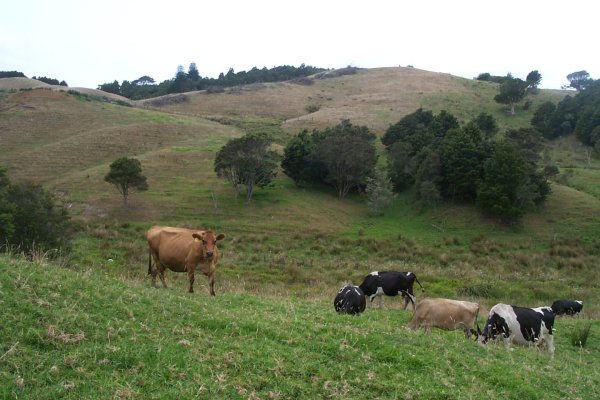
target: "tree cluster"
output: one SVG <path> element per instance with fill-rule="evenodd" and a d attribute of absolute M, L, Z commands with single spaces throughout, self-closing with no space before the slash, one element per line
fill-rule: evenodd
<path fill-rule="evenodd" d="M 280 157 L 277 152 L 271 149 L 272 139 L 263 135 L 254 134 L 250 134 L 239 138 L 233 139 L 228 142 L 217 152 L 214 163 L 214 169 L 217 175 L 230 183 L 234 190 L 236 200 L 242 188 L 246 188 L 246 201 L 250 203 L 256 187 L 264 187 L 270 184 L 276 175 L 276 171 L 279 163 Z"/>
<path fill-rule="evenodd" d="M 0 71 L 0 78 L 22 77 L 26 77 L 24 73 L 17 71 Z"/>
<path fill-rule="evenodd" d="M 551 102 L 546 102 L 540 105 L 534 113 L 531 123 L 545 138 L 551 139 L 570 134 L 574 132 L 579 140 L 586 146 L 597 148 L 600 155 L 600 80 L 589 80 L 583 85 L 576 84 L 580 89 L 575 96 L 567 96 L 556 105 Z"/>
<path fill-rule="evenodd" d="M 343 198 L 352 191 L 363 189 L 367 184 L 368 178 L 373 177 L 377 157 L 375 143 L 376 136 L 366 127 L 352 125 L 348 120 L 344 120 L 336 126 L 322 130 L 314 130 L 311 135 L 305 130 L 292 138 L 284 150 L 284 157 L 282 161 L 282 167 L 285 174 L 292 178 L 297 185 L 302 183 L 323 184 L 333 187 L 336 191 L 338 198 Z"/>
<path fill-rule="evenodd" d="M 532 129 L 509 130 L 502 141 L 493 140 L 492 134 L 497 128 L 491 116 L 483 114 L 461 127 L 454 116 L 444 110 L 435 116 L 431 111 L 418 110 L 406 116 L 386 131 L 381 140 L 387 149 L 388 173 L 397 192 L 414 186 L 418 198 L 425 204 L 434 204 L 442 200 L 475 203 L 484 213 L 497 217 L 504 223 L 510 224 L 518 221 L 525 212 L 533 210 L 543 202 L 549 192 L 549 185 L 537 167 L 541 142 L 540 134 Z"/>
<path fill-rule="evenodd" d="M 44 250 L 67 247 L 74 230 L 66 210 L 63 206 L 57 204 L 51 193 L 46 191 L 39 185 L 28 182 L 20 183 L 12 183 L 6 174 L 6 170 L 0 167 L 0 244 L 17 246 L 21 251 L 28 252 L 35 249 L 40 249 Z"/>
<path fill-rule="evenodd" d="M 523 100 L 528 93 L 536 94 L 537 90 L 542 78 L 540 73 L 535 69 L 528 74 L 525 81 L 519 78 L 515 78 L 510 74 L 507 75 L 500 84 L 499 88 L 499 92 L 494 98 L 495 101 L 501 104 L 509 105 L 511 115 L 515 115 L 515 108 L 516 104 Z"/>
<path fill-rule="evenodd" d="M 270 69 L 265 68 L 259 69 L 255 67 L 248 71 L 235 72 L 231 67 L 226 74 L 222 73 L 216 79 L 201 76 L 195 63 L 191 63 L 187 71 L 182 66 L 178 66 L 175 76 L 158 84 L 150 76 L 144 76 L 131 82 L 126 80 L 120 84 L 116 81 L 99 85 L 98 89 L 123 96 L 135 100 L 144 99 L 174 93 L 180 93 L 197 90 L 221 90 L 226 87 L 255 83 L 284 81 L 307 76 L 324 71 L 324 69 L 301 64 L 300 67 L 288 66 L 277 66 Z"/>
<path fill-rule="evenodd" d="M 59 81 L 58 79 L 50 78 L 44 76 L 38 77 L 33 76 L 32 79 L 38 80 L 45 83 L 52 85 L 56 85 L 68 87 L 68 85 L 65 80 Z"/>

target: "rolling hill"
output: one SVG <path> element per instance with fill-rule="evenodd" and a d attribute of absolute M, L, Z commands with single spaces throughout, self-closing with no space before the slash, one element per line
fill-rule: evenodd
<path fill-rule="evenodd" d="M 114 260 L 110 270 L 117 274 L 143 274 L 146 253 L 142 233 L 153 223 L 210 227 L 228 234 L 225 246 L 228 256 L 222 261 L 223 277 L 230 280 L 243 273 L 249 285 L 283 284 L 301 288 L 309 282 L 314 293 L 347 280 L 357 280 L 370 270 L 408 268 L 423 272 L 430 278 L 445 276 L 434 288 L 433 294 L 453 296 L 470 292 L 489 301 L 502 298 L 503 292 L 491 290 L 484 281 L 490 274 L 505 273 L 528 291 L 511 293 L 509 281 L 500 285 L 519 301 L 548 300 L 555 295 L 551 288 L 570 297 L 589 295 L 596 287 L 586 282 L 586 276 L 597 266 L 600 231 L 600 196 L 597 191 L 598 161 L 587 167 L 577 143 L 568 137 L 548 144 L 546 156 L 572 175 L 561 183 L 553 183 L 552 192 L 542 212 L 528 215 L 521 225 L 511 228 L 501 227 L 477 213 L 472 207 L 448 204 L 423 212 L 414 202 L 414 193 L 401 193 L 383 218 L 370 218 L 360 195 L 340 201 L 327 190 L 297 187 L 282 173 L 270 187 L 257 191 L 251 204 L 233 201 L 232 190 L 212 172 L 215 152 L 228 140 L 250 131 L 270 131 L 281 145 L 301 129 L 322 128 L 346 119 L 369 127 L 380 136 L 388 126 L 419 107 L 436 111 L 449 110 L 464 123 L 482 111 L 495 115 L 502 129 L 527 125 L 537 104 L 547 100 L 559 101 L 566 92 L 541 90 L 528 110 L 519 109 L 514 117 L 493 101 L 497 85 L 411 68 L 381 68 L 306 78 L 302 80 L 228 88 L 220 93 L 192 92 L 136 102 L 130 106 L 80 92 L 40 88 L 21 90 L 12 89 L 0 78 L 0 160 L 14 180 L 35 180 L 55 192 L 69 207 L 74 218 L 84 223 L 85 228 L 74 244 L 73 263 L 106 266 L 106 259 Z M 136 156 L 141 162 L 151 190 L 131 196 L 131 208 L 124 210 L 117 192 L 103 180 L 110 162 L 120 156 Z M 545 275 L 542 290 L 527 280 L 527 276 Z M 575 272 L 567 278 L 561 278 L 564 271 Z"/>

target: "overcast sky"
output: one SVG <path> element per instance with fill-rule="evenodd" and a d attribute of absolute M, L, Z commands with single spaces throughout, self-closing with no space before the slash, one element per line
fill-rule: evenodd
<path fill-rule="evenodd" d="M 350 65 L 365 68 L 413 65 L 417 68 L 471 78 L 483 72 L 499 75 L 510 73 L 523 79 L 533 69 L 542 74 L 542 88 L 557 88 L 568 83 L 566 74 L 584 69 L 595 79 L 600 79 L 600 57 L 598 50 L 600 2 L 593 0 L 556 1 L 552 0 L 408 0 L 305 0 L 295 1 L 239 0 L 171 1 L 131 0 L 0 0 L 2 13 L 0 28 L 0 71 L 21 71 L 27 76 L 45 76 L 65 81 L 72 87 L 96 88 L 99 84 L 127 80 L 131 81 L 148 74 L 158 82 L 173 78 L 180 64 L 187 71 L 190 63 L 195 61 L 201 76 L 217 78 L 220 72 L 248 70 L 255 66 L 259 68 L 303 64 L 326 68 L 338 68 Z"/>

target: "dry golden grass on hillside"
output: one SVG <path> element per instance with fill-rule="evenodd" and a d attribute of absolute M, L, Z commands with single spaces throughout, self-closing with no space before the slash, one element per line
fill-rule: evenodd
<path fill-rule="evenodd" d="M 11 78 L 0 78 L 0 91 L 11 91 L 35 89 L 45 89 L 57 92 L 74 91 L 82 94 L 100 97 L 101 98 L 105 98 L 112 101 L 121 101 L 127 103 L 131 103 L 131 101 L 125 97 L 95 89 L 80 87 L 68 87 L 57 85 L 51 85 L 41 81 L 22 77 L 13 77 Z"/>
<path fill-rule="evenodd" d="M 204 117 L 233 116 L 253 116 L 277 118 L 283 120 L 282 129 L 289 134 L 294 134 L 303 129 L 320 129 L 337 124 L 344 118 L 357 125 L 365 125 L 378 134 L 382 134 L 389 126 L 420 107 L 438 112 L 444 109 L 454 113 L 463 124 L 483 111 L 491 113 L 497 117 L 501 126 L 526 123 L 526 117 L 507 119 L 502 106 L 494 102 L 493 98 L 497 91 L 497 84 L 475 81 L 446 74 L 432 72 L 406 67 L 360 69 L 354 74 L 316 80 L 315 76 L 301 80 L 302 84 L 294 81 L 250 85 L 225 89 L 222 93 L 211 93 L 204 91 L 165 96 L 163 106 L 159 98 L 137 102 L 139 106 L 159 109 L 167 112 Z M 558 101 L 565 94 L 548 91 L 543 91 L 533 99 L 533 106 L 550 98 Z M 186 101 L 168 102 L 175 96 Z"/>

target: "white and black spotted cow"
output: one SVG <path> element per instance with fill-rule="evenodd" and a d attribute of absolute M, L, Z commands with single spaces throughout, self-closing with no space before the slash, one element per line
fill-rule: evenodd
<path fill-rule="evenodd" d="M 334 306 L 336 311 L 340 313 L 346 313 L 354 315 L 358 315 L 364 311 L 366 307 L 366 300 L 363 291 L 359 287 L 349 284 L 342 287 L 337 294 L 334 300 Z"/>
<path fill-rule="evenodd" d="M 511 342 L 516 344 L 525 345 L 539 345 L 546 343 L 549 354 L 553 356 L 555 350 L 553 340 L 553 327 L 555 315 L 550 307 L 527 308 L 514 306 L 505 304 L 497 304 L 490 310 L 485 327 L 478 339 L 479 343 L 484 344 L 490 339 L 494 339 L 500 335 L 504 342 L 506 348 L 509 349 Z"/>
<path fill-rule="evenodd" d="M 582 311 L 583 306 L 583 302 L 578 300 L 556 300 L 551 307 L 553 311 L 556 315 L 560 315 L 565 314 L 572 316 Z"/>
<path fill-rule="evenodd" d="M 379 298 L 379 306 L 382 307 L 382 297 L 384 294 L 388 296 L 394 296 L 401 294 L 404 299 L 404 310 L 411 301 L 414 311 L 416 307 L 416 298 L 413 292 L 413 287 L 415 280 L 421 288 L 424 293 L 424 289 L 413 272 L 381 271 L 375 271 L 367 275 L 359 287 L 370 299 L 371 304 L 377 295 Z"/>

